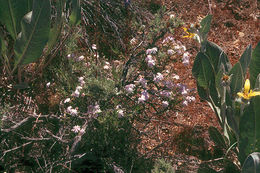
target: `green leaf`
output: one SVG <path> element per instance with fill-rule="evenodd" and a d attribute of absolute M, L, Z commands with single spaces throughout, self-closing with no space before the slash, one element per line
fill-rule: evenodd
<path fill-rule="evenodd" d="M 260 90 L 260 73 L 259 73 L 255 81 L 254 88 L 255 89 L 258 91 Z M 250 82 L 251 82 L 251 81 L 250 80 Z"/>
<path fill-rule="evenodd" d="M 221 63 L 223 63 L 225 68 L 225 71 L 228 72 L 230 70 L 231 66 L 231 65 L 228 59 L 226 54 L 224 52 L 219 46 L 214 43 L 207 41 L 205 45 L 206 50 L 205 54 L 206 54 L 212 65 L 214 70 L 214 73 L 217 74 L 220 68 Z"/>
<path fill-rule="evenodd" d="M 30 1 L 26 0 L 0 0 L 0 22 L 4 25 L 5 25 L 7 30 L 15 41 L 21 29 L 21 25 L 20 22 L 24 15 L 30 11 L 31 10 Z"/>
<path fill-rule="evenodd" d="M 259 41 L 255 49 L 253 50 L 252 57 L 250 64 L 249 70 L 250 72 L 250 83 L 253 85 L 251 86 L 255 86 L 255 83 L 256 79 L 260 72 L 260 41 Z"/>
<path fill-rule="evenodd" d="M 255 152 L 251 154 L 247 157 L 247 158 L 243 164 L 242 171 L 242 173 L 259 173 L 260 171 L 260 154 L 259 152 Z"/>
<path fill-rule="evenodd" d="M 208 93 L 207 92 L 203 87 L 199 86 L 198 82 L 196 82 L 197 84 L 197 88 L 198 94 L 202 100 L 206 100 L 209 101 Z"/>
<path fill-rule="evenodd" d="M 212 18 L 212 15 L 207 15 L 203 20 L 202 18 L 201 24 L 200 22 L 201 28 L 199 30 L 201 37 L 202 35 L 203 40 L 206 40 L 208 32 L 210 31 L 210 26 Z"/>
<path fill-rule="evenodd" d="M 4 42 L 4 40 L 0 34 L 0 57 L 3 51 L 4 52 L 5 47 Z"/>
<path fill-rule="evenodd" d="M 240 118 L 239 129 L 240 133 L 239 140 L 239 154 L 238 156 L 240 163 L 243 163 L 246 158 L 249 154 L 253 152 L 260 151 L 260 106 L 259 108 L 260 102 L 260 97 L 258 96 L 251 101 L 250 105 L 245 108 L 242 117 Z"/>
<path fill-rule="evenodd" d="M 50 30 L 48 44 L 48 48 L 47 53 L 48 51 L 47 55 L 49 53 L 55 44 L 56 44 L 61 33 L 62 25 L 63 21 L 62 18 L 62 14 L 65 2 L 65 0 L 59 0 L 56 4 L 57 15 L 55 21 L 55 23 L 54 23 L 52 28 Z"/>
<path fill-rule="evenodd" d="M 243 75 L 244 77 L 247 71 L 247 69 L 249 65 L 251 59 L 252 53 L 252 47 L 253 46 L 249 45 L 244 52 L 239 60 L 239 61 L 241 64 L 241 66 L 243 71 Z"/>
<path fill-rule="evenodd" d="M 216 127 L 210 126 L 208 130 L 210 138 L 214 141 L 214 143 L 222 148 L 226 149 L 227 147 L 227 146 L 224 139 L 222 134 L 220 133 Z"/>
<path fill-rule="evenodd" d="M 227 106 L 226 110 L 226 114 L 227 122 L 229 126 L 233 131 L 236 136 L 237 138 L 239 134 L 239 130 L 238 123 L 239 123 L 235 118 L 233 109 L 229 106 Z M 231 135 L 230 133 L 229 136 Z"/>
<path fill-rule="evenodd" d="M 237 96 L 237 92 L 241 91 L 243 87 L 244 83 L 244 79 L 242 67 L 240 63 L 241 62 L 237 62 L 233 67 L 230 72 L 229 75 L 229 77 L 232 73 L 233 74 L 231 78 L 230 88 L 231 90 L 231 97 L 234 98 Z"/>
<path fill-rule="evenodd" d="M 73 26 L 75 26 L 79 24 L 81 20 L 81 11 L 80 0 L 72 0 L 72 12 L 69 18 L 70 20 L 70 24 Z"/>
<path fill-rule="evenodd" d="M 222 51 L 219 57 L 219 59 L 217 71 L 220 69 L 221 64 L 223 64 L 224 68 L 224 72 L 227 73 L 231 70 L 232 66 L 227 56 L 224 52 L 225 51 Z"/>
<path fill-rule="evenodd" d="M 220 97 L 225 97 L 224 94 L 224 88 L 222 84 L 222 78 L 224 74 L 225 70 L 224 72 L 224 65 L 222 64 L 216 76 L 215 83 L 215 84 L 217 91 L 218 92 Z"/>
<path fill-rule="evenodd" d="M 41 55 L 46 44 L 48 40 L 50 28 L 50 1 L 48 0 L 34 0 L 33 9 L 33 11 L 32 11 L 25 15 L 25 16 L 22 21 L 22 31 L 19 35 L 17 40 L 15 43 L 14 52 L 15 50 L 15 66 L 13 70 L 14 71 L 17 67 L 19 65 L 23 65 L 28 64 L 37 60 Z"/>
<path fill-rule="evenodd" d="M 214 78 L 214 72 L 211 64 L 207 56 L 203 53 L 199 52 L 197 55 L 195 60 L 194 63 L 192 71 L 193 76 L 195 77 L 199 85 L 205 89 L 209 88 L 210 81 L 215 83 Z"/>
<path fill-rule="evenodd" d="M 213 77 L 212 80 L 209 85 L 209 94 L 211 98 L 214 103 L 215 106 L 220 107 L 221 103 L 220 104 L 220 99 L 217 89 L 216 90 L 215 80 Z"/>

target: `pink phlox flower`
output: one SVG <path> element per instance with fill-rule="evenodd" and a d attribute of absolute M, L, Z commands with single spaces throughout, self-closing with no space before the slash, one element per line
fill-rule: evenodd
<path fill-rule="evenodd" d="M 153 59 L 152 55 L 147 55 L 146 59 L 144 60 L 147 62 L 153 60 Z"/>
<path fill-rule="evenodd" d="M 185 100 L 181 103 L 185 106 L 188 106 L 188 102 L 189 101 Z"/>
<path fill-rule="evenodd" d="M 124 116 L 124 111 L 122 109 L 119 109 L 118 111 L 117 109 L 118 117 L 121 118 Z"/>
<path fill-rule="evenodd" d="M 167 49 L 167 54 L 169 55 L 173 55 L 174 54 L 174 50 L 173 49 L 169 49 L 168 51 Z"/>
<path fill-rule="evenodd" d="M 72 99 L 68 98 L 64 100 L 64 103 L 67 103 L 71 101 L 71 100 Z"/>
<path fill-rule="evenodd" d="M 164 107 L 168 107 L 169 104 L 168 101 L 162 101 L 162 106 Z"/>
<path fill-rule="evenodd" d="M 170 41 L 174 43 L 175 41 L 173 37 L 172 36 L 168 36 L 162 41 L 162 45 L 163 44 Z"/>
<path fill-rule="evenodd" d="M 195 101 L 195 97 L 193 96 L 187 96 L 186 99 L 189 103 L 190 102 Z"/>
<path fill-rule="evenodd" d="M 189 61 L 191 54 L 187 52 L 186 51 L 183 55 L 182 61 L 184 62 L 181 62 L 185 65 L 188 65 L 189 63 Z"/>
<path fill-rule="evenodd" d="M 84 77 L 79 77 L 78 80 L 80 82 L 84 81 Z"/>
<path fill-rule="evenodd" d="M 125 90 L 129 93 L 132 93 L 134 91 L 135 85 L 133 84 L 129 84 L 125 86 Z"/>
<path fill-rule="evenodd" d="M 169 98 L 171 96 L 171 92 L 166 90 L 162 90 L 164 91 L 160 91 L 160 94 L 161 96 Z"/>
<path fill-rule="evenodd" d="M 189 90 L 186 86 L 186 85 L 178 83 L 177 86 L 180 90 L 180 92 L 183 96 L 184 95 L 188 94 Z"/>
<path fill-rule="evenodd" d="M 147 66 L 150 68 L 151 68 L 155 65 L 155 61 L 153 60 L 151 60 L 147 62 Z"/>
<path fill-rule="evenodd" d="M 72 106 L 69 106 L 67 109 L 67 111 L 69 114 L 74 116 L 78 114 L 78 113 L 77 109 L 73 109 Z"/>
<path fill-rule="evenodd" d="M 88 113 L 91 114 L 97 114 L 102 112 L 99 105 L 97 104 L 95 105 L 89 105 L 88 108 Z"/>
<path fill-rule="evenodd" d="M 75 54 L 73 53 L 69 54 L 68 53 L 67 58 L 70 59 L 75 57 Z"/>
<path fill-rule="evenodd" d="M 73 127 L 71 131 L 75 133 L 76 133 L 80 132 L 81 128 L 79 125 L 77 125 Z"/>
<path fill-rule="evenodd" d="M 170 81 L 165 81 L 164 83 L 165 87 L 169 88 L 167 89 L 172 89 L 174 86 L 174 84 Z"/>
<path fill-rule="evenodd" d="M 84 60 L 86 58 L 82 55 L 80 56 L 75 60 L 79 62 L 80 61 Z"/>
<path fill-rule="evenodd" d="M 149 94 L 145 89 L 143 92 L 142 90 L 141 97 L 138 98 L 138 102 L 141 103 L 145 103 L 143 102 L 149 99 Z"/>
<path fill-rule="evenodd" d="M 163 76 L 161 73 L 157 73 L 155 77 L 154 78 L 154 82 L 158 83 L 159 82 L 162 80 L 163 80 L 164 77 Z"/>
<path fill-rule="evenodd" d="M 179 75 L 175 74 L 174 74 L 172 78 L 178 80 L 180 79 Z"/>
<path fill-rule="evenodd" d="M 149 49 L 146 50 L 146 54 L 156 54 L 158 50 L 158 48 L 156 47 Z"/>
<path fill-rule="evenodd" d="M 147 80 L 143 79 L 145 78 L 140 78 L 138 82 L 139 83 L 145 88 L 147 87 Z"/>
<path fill-rule="evenodd" d="M 93 50 L 96 50 L 97 48 L 96 44 L 93 44 L 92 47 Z"/>

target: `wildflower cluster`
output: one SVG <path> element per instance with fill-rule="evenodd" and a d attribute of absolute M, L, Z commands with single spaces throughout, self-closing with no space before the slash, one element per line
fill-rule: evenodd
<path fill-rule="evenodd" d="M 162 45 L 166 48 L 167 48 L 167 55 L 171 57 L 175 57 L 179 58 L 181 55 L 182 63 L 186 66 L 190 64 L 190 60 L 191 54 L 188 52 L 187 51 L 185 46 L 179 41 L 178 40 L 176 41 L 173 36 L 169 35 L 162 41 Z"/>

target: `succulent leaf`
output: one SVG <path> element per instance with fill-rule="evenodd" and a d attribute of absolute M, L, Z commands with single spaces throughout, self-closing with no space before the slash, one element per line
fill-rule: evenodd
<path fill-rule="evenodd" d="M 255 153 L 251 153 L 247 158 L 243 164 L 242 171 L 242 173 L 256 173 L 260 172 L 260 153 L 258 152 L 253 152 Z"/>
<path fill-rule="evenodd" d="M 248 155 L 253 152 L 258 151 L 260 150 L 260 115 L 259 117 L 260 109 L 259 105 L 260 103 L 260 97 L 258 96 L 254 97 L 252 101 L 249 105 L 245 107 L 244 112 L 241 118 L 240 117 L 240 121 L 239 132 L 240 130 L 239 139 L 239 154 L 238 156 L 240 163 L 243 163 Z"/>
<path fill-rule="evenodd" d="M 23 65 L 28 64 L 35 61 L 40 57 L 47 42 L 49 37 L 50 23 L 50 9 L 51 9 L 49 0 L 35 0 L 33 4 L 33 10 L 30 12 L 26 14 L 21 23 L 22 31 L 19 35 L 17 40 L 16 41 L 14 46 L 15 56 L 15 66 L 13 70 L 14 71 L 17 67 L 19 65 Z"/>
<path fill-rule="evenodd" d="M 229 76 L 232 75 L 230 86 L 231 92 L 231 97 L 234 99 L 239 91 L 243 88 L 244 82 L 243 70 L 242 69 L 241 63 L 237 62 L 230 71 Z"/>
<path fill-rule="evenodd" d="M 245 76 L 247 71 L 247 69 L 249 65 L 251 59 L 252 53 L 252 47 L 253 46 L 249 45 L 244 52 L 239 60 L 238 64 L 239 63 L 240 63 L 243 71 L 243 76 Z"/>
<path fill-rule="evenodd" d="M 259 41 L 256 47 L 253 51 L 252 54 L 252 58 L 250 64 L 249 70 L 250 74 L 250 81 L 253 87 L 254 86 L 255 86 L 256 79 L 260 72 L 260 41 Z"/>

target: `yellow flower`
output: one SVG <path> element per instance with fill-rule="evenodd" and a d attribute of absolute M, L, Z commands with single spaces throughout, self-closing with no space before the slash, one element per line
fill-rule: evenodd
<path fill-rule="evenodd" d="M 191 38 L 195 37 L 196 34 L 188 31 L 188 28 L 184 27 L 183 26 L 183 30 L 189 35 L 183 36 L 183 38 Z"/>
<path fill-rule="evenodd" d="M 239 92 L 236 94 L 240 97 L 244 98 L 244 99 L 248 100 L 252 97 L 259 95 L 260 95 L 260 92 L 258 91 L 254 91 L 250 90 L 250 82 L 248 78 L 245 82 L 243 92 Z"/>

